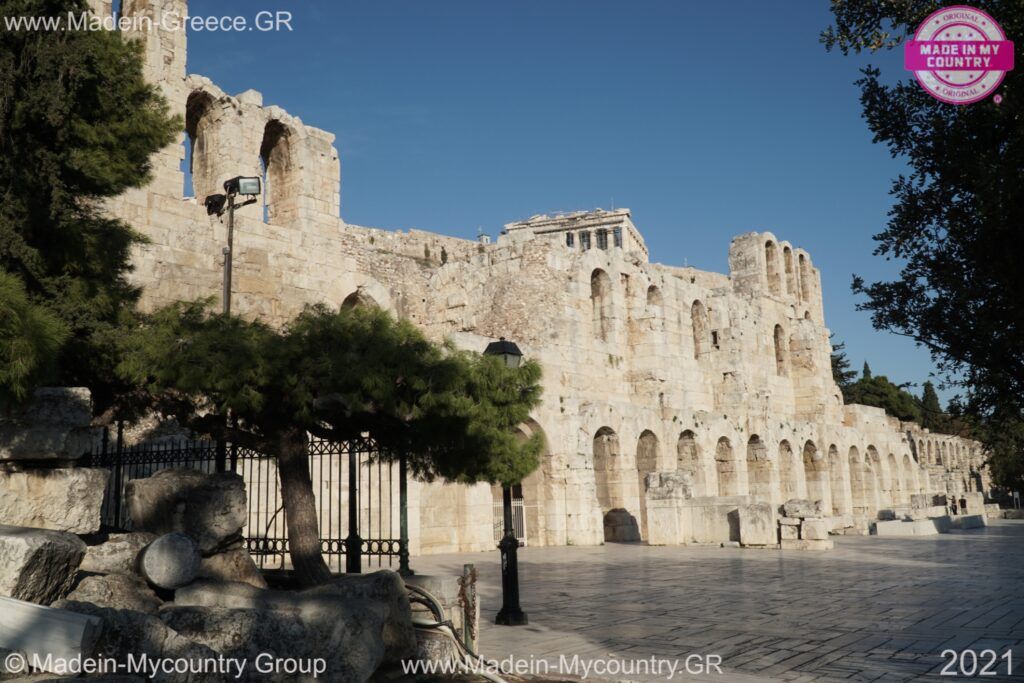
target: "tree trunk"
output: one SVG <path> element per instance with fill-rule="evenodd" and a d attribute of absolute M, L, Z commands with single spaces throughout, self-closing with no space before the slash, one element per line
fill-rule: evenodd
<path fill-rule="evenodd" d="M 310 587 L 327 583 L 332 575 L 322 556 L 317 512 L 308 462 L 306 433 L 298 430 L 289 430 L 279 439 L 278 468 L 286 518 L 290 554 L 297 580 L 302 587 Z"/>

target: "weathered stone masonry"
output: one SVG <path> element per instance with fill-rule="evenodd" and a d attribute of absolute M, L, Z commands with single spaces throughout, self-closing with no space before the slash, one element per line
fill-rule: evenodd
<path fill-rule="evenodd" d="M 226 226 L 207 215 L 201 200 L 235 175 L 264 176 L 263 201 L 238 211 L 235 238 L 233 310 L 280 325 L 309 303 L 324 302 L 333 306 L 376 304 L 418 324 L 433 338 L 451 337 L 461 346 L 479 350 L 499 335 L 513 339 L 544 367 L 544 403 L 523 431 L 542 431 L 548 444 L 542 467 L 522 485 L 530 544 L 592 544 L 632 534 L 647 538 L 646 476 L 681 471 L 691 503 L 726 510 L 751 499 L 777 503 L 796 497 L 818 499 L 846 526 L 865 527 L 881 510 L 909 505 L 911 494 L 980 490 L 987 485 L 979 443 L 931 433 L 865 406 L 845 405 L 831 377 L 829 331 L 825 326 L 820 276 L 808 253 L 765 231 L 735 237 L 729 248 L 729 275 L 649 263 L 648 250 L 627 209 L 540 217 L 508 225 L 495 244 L 457 239 L 420 231 L 392 231 L 348 225 L 339 217 L 341 170 L 333 135 L 309 126 L 251 91 L 229 96 L 206 78 L 185 74 L 186 35 L 155 30 L 135 37 L 146 43 L 147 74 L 186 121 L 186 134 L 154 159 L 154 182 L 110 202 L 110 211 L 129 221 L 152 241 L 135 252 L 135 280 L 144 287 L 144 306 L 219 294 Z M 436 552 L 493 548 L 491 488 L 432 484 L 413 487 L 413 551 Z M 158 17 L 163 10 L 186 14 L 185 0 L 124 0 L 124 14 Z M 193 197 L 183 197 L 185 145 L 191 145 Z M 97 12 L 109 12 L 109 3 L 93 1 Z"/>

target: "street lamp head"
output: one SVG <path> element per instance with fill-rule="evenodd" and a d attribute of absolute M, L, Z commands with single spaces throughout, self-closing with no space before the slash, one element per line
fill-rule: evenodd
<path fill-rule="evenodd" d="M 223 211 L 224 206 L 227 198 L 225 194 L 213 194 L 205 197 L 204 204 L 208 215 L 220 215 Z"/>
<path fill-rule="evenodd" d="M 507 368 L 518 368 L 521 363 L 523 355 L 519 348 L 514 342 L 508 341 L 502 336 L 498 341 L 489 343 L 484 352 L 484 355 L 495 356 L 501 357 Z"/>
<path fill-rule="evenodd" d="M 261 190 L 261 185 L 260 178 L 256 177 L 244 177 L 240 176 L 225 181 L 224 186 L 225 192 L 229 195 L 241 195 L 254 196 L 260 194 Z"/>

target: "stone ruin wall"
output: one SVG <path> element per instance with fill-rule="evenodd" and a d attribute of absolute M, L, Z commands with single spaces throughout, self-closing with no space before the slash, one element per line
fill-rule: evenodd
<path fill-rule="evenodd" d="M 514 340 L 544 367 L 544 403 L 524 430 L 542 430 L 548 446 L 542 467 L 523 484 L 528 531 L 533 544 L 592 544 L 604 541 L 603 513 L 623 507 L 643 525 L 645 474 L 683 469 L 690 474 L 694 497 L 752 495 L 777 503 L 792 497 L 818 497 L 836 513 L 873 519 L 878 509 L 907 504 L 910 493 L 979 490 L 983 457 L 977 442 L 928 433 L 868 407 L 845 405 L 831 377 L 829 331 L 825 326 L 820 276 L 808 253 L 766 232 L 744 234 L 731 241 L 728 275 L 647 262 L 646 248 L 571 250 L 557 234 L 502 236 L 492 245 L 419 231 L 396 231 L 347 225 L 340 217 L 341 167 L 333 135 L 307 125 L 252 90 L 231 96 L 206 78 L 185 73 L 186 35 L 157 32 L 136 36 L 146 44 L 147 77 L 160 87 L 189 132 L 154 158 L 152 183 L 112 201 L 109 208 L 150 238 L 134 255 L 135 281 L 144 287 L 144 307 L 220 294 L 226 226 L 207 214 L 200 198 L 219 191 L 224 180 L 237 175 L 267 175 L 263 201 L 236 212 L 233 310 L 281 325 L 308 303 L 375 303 L 419 324 L 432 338 L 452 337 L 460 346 L 478 350 L 500 335 Z M 415 485 L 414 550 L 436 552 L 491 549 L 492 492 L 489 486 Z M 125 15 L 187 10 L 184 0 L 124 0 Z M 185 140 L 192 144 L 194 198 L 183 197 Z M 109 11 L 109 2 L 95 1 L 96 11 Z"/>

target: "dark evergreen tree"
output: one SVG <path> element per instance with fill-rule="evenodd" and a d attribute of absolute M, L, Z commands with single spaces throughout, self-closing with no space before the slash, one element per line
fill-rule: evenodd
<path fill-rule="evenodd" d="M 839 342 L 832 345 L 831 362 L 832 373 L 833 379 L 842 392 L 845 400 L 847 399 L 846 393 L 848 388 L 852 383 L 857 373 L 851 369 L 850 362 L 845 351 L 845 343 Z"/>
<path fill-rule="evenodd" d="M 949 427 L 949 416 L 943 411 L 936 391 L 932 382 L 926 381 L 923 386 L 922 396 L 920 401 L 921 405 L 921 425 L 929 429 L 934 432 L 947 432 Z"/>
<path fill-rule="evenodd" d="M 1019 263 L 1024 247 L 1024 68 L 1008 72 L 998 90 L 1002 102 L 992 98 L 966 106 L 948 105 L 932 97 L 905 71 L 883 75 L 878 68 L 867 67 L 859 81 L 864 116 L 876 142 L 882 143 L 909 169 L 893 181 L 891 193 L 895 201 L 887 226 L 876 235 L 876 254 L 901 263 L 898 279 L 870 283 L 855 277 L 852 288 L 867 298 L 860 308 L 871 312 L 874 327 L 906 336 L 928 349 L 947 382 L 964 390 L 963 408 L 986 438 L 993 459 L 1017 460 L 993 471 L 1012 472 L 1023 469 L 1021 449 L 1010 447 L 1004 435 L 1021 434 L 1024 413 L 1024 275 Z M 820 36 L 826 47 L 848 53 L 898 48 L 930 13 L 948 4 L 931 0 L 832 0 L 834 23 Z M 971 4 L 995 17 L 1009 38 L 1019 41 L 1024 32 L 1024 0 L 977 0 Z"/>
<path fill-rule="evenodd" d="M 325 581 L 329 573 L 321 555 L 317 519 L 307 459 L 307 434 L 342 442 L 368 434 L 389 454 L 406 452 L 412 472 L 422 479 L 517 484 L 539 464 L 540 436 L 523 440 L 514 434 L 540 400 L 540 366 L 533 361 L 511 370 L 498 359 L 431 343 L 408 321 L 397 321 L 384 311 L 355 307 L 335 311 L 311 306 L 282 331 L 235 317 L 209 314 L 201 304 L 178 304 L 157 312 L 126 341 L 121 372 L 127 381 L 145 387 L 154 408 L 201 434 L 221 438 L 277 457 L 293 564 L 302 583 L 310 585 Z M 233 414 L 233 425 L 224 418 Z"/>
<path fill-rule="evenodd" d="M 172 141 L 182 122 L 169 117 L 163 97 L 143 79 L 141 47 L 112 31 L 23 31 L 5 30 L 0 36 L 0 269 L 19 278 L 32 304 L 43 307 L 60 321 L 70 334 L 56 360 L 56 383 L 90 386 L 101 408 L 122 388 L 116 383 L 114 345 L 122 317 L 133 309 L 139 293 L 128 282 L 130 248 L 142 240 L 130 226 L 103 213 L 102 201 L 148 181 L 151 155 Z M 65 19 L 68 13 L 86 10 L 85 0 L 7 0 L 0 5 L 0 24 L 14 16 L 51 16 Z"/>

